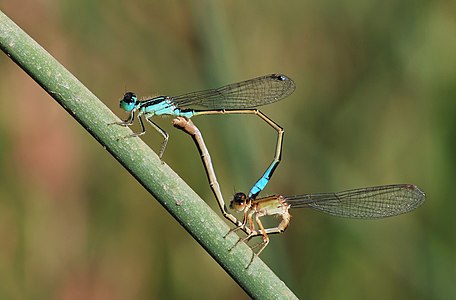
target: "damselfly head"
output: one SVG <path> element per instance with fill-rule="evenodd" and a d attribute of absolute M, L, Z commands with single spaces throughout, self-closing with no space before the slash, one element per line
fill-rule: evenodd
<path fill-rule="evenodd" d="M 132 111 L 134 108 L 138 100 L 136 94 L 132 92 L 126 92 L 123 97 L 123 98 L 120 102 L 120 107 L 124 110 L 128 112 Z"/>
<path fill-rule="evenodd" d="M 244 210 L 244 209 L 247 204 L 247 199 L 248 201 L 246 194 L 245 194 L 241 192 L 237 192 L 233 197 L 233 198 L 230 203 L 230 209 L 237 210 L 235 211 L 240 211 Z"/>

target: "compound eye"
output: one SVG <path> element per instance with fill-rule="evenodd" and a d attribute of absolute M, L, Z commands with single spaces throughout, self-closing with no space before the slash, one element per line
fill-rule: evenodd
<path fill-rule="evenodd" d="M 123 101 L 128 104 L 135 103 L 136 103 L 137 99 L 137 97 L 135 93 L 131 92 L 126 92 L 122 100 Z"/>
<path fill-rule="evenodd" d="M 230 208 L 238 211 L 242 211 L 246 205 L 247 200 L 247 196 L 243 193 L 241 192 L 237 192 L 239 193 L 236 193 L 230 203 Z"/>

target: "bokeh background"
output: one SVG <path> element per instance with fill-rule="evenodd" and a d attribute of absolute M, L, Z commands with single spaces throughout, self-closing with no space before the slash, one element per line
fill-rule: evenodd
<path fill-rule="evenodd" d="M 278 193 L 286 195 L 339 190 L 390 183 L 415 183 L 428 194 L 425 204 L 411 214 L 375 221 L 341 219 L 308 210 L 292 211 L 294 217 L 289 230 L 273 239 L 261 256 L 301 299 L 450 299 L 456 296 L 455 180 L 456 132 L 456 3 L 452 1 L 205 1 L 11 1 L 1 0 L 0 8 L 82 81 L 121 118 L 127 117 L 117 106 L 125 90 L 135 90 L 140 96 L 173 95 L 209 88 L 270 73 L 283 73 L 294 79 L 298 88 L 291 97 L 261 110 L 285 128 L 283 160 L 263 195 Z M 215 262 L 121 166 L 50 97 L 4 54 L 0 55 L 0 116 L 0 299 L 244 299 L 248 297 Z M 193 119 L 202 131 L 212 156 L 224 196 L 228 200 L 235 191 L 247 191 L 272 160 L 277 133 L 254 116 L 207 116 Z M 171 118 L 157 118 L 157 122 L 171 134 L 164 158 L 214 209 L 218 209 L 192 139 L 171 127 Z M 160 149 L 161 137 L 150 128 L 144 139 L 156 152 Z"/>

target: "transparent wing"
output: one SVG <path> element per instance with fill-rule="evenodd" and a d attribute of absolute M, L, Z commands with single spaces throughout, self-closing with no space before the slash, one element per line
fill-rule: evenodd
<path fill-rule="evenodd" d="M 326 193 L 308 194 L 289 197 L 284 198 L 291 208 L 306 207 L 321 211 L 332 215 L 345 217 L 358 218 L 381 218 L 406 213 L 420 206 L 425 201 L 425 194 L 417 186 L 410 184 L 397 184 L 393 185 L 388 185 L 355 189 L 345 191 L 336 193 Z"/>
<path fill-rule="evenodd" d="M 253 108 L 278 101 L 290 95 L 295 89 L 295 85 L 292 79 L 282 74 L 272 74 L 240 82 L 227 85 L 219 88 L 193 92 L 171 98 L 176 105 L 182 108 L 193 106 L 200 106 L 211 109 L 236 109 Z"/>

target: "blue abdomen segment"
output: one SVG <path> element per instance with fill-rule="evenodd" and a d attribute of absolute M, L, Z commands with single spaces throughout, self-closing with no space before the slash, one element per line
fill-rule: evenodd
<path fill-rule="evenodd" d="M 163 96 L 159 96 L 147 101 L 142 104 L 141 108 L 143 113 L 150 115 L 163 115 L 180 116 L 190 118 L 194 115 L 194 110 L 190 109 L 180 110 L 175 104 L 169 97 Z"/>
<path fill-rule="evenodd" d="M 255 184 L 252 188 L 249 193 L 249 198 L 255 198 L 265 187 L 269 181 L 269 179 L 262 177 L 255 183 Z"/>
<path fill-rule="evenodd" d="M 268 183 L 279 162 L 278 160 L 274 160 L 273 162 L 265 172 L 261 178 L 257 181 L 251 189 L 249 193 L 249 198 L 251 198 L 255 199 L 258 194 L 263 190 Z"/>
<path fill-rule="evenodd" d="M 195 112 L 193 109 L 189 109 L 181 110 L 178 108 L 177 107 L 174 111 L 174 115 L 183 117 L 190 118 L 194 116 Z"/>

